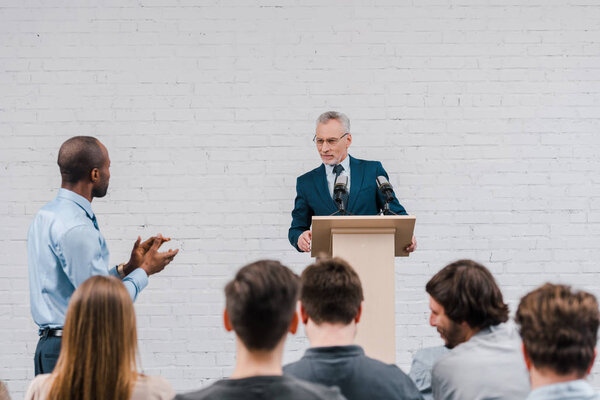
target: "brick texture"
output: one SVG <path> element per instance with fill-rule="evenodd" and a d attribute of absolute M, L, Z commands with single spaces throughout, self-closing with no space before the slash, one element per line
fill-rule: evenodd
<path fill-rule="evenodd" d="M 494 272 L 513 311 L 520 296 L 543 281 L 567 282 L 600 295 L 600 3 L 596 0 L 485 0 L 353 1 L 139 0 L 67 1 L 3 0 L 0 6 L 0 318 L 0 379 L 6 381 L 14 398 L 21 397 L 33 375 L 32 357 L 37 339 L 29 308 L 25 234 L 33 214 L 55 195 L 60 182 L 55 160 L 60 143 L 72 135 L 95 135 L 108 146 L 112 160 L 112 178 L 108 196 L 92 202 L 115 263 L 125 261 L 136 236 L 164 233 L 182 252 L 163 273 L 155 277 L 136 303 L 141 365 L 147 374 L 162 374 L 181 392 L 230 374 L 234 360 L 233 337 L 222 330 L 223 284 L 245 263 L 264 257 L 280 259 L 299 272 L 312 260 L 296 251 L 286 242 L 297 176 L 320 163 L 311 141 L 316 116 L 329 108 L 344 111 L 351 117 L 354 157 L 382 160 L 404 206 L 417 217 L 418 252 L 396 262 L 397 361 L 406 372 L 416 349 L 441 343 L 434 329 L 428 326 L 428 306 L 424 286 L 431 275 L 452 260 L 467 257 L 481 261 Z M 285 361 L 297 359 L 308 344 L 302 332 L 287 343 Z M 599 367 L 593 374 L 593 385 L 600 387 Z"/>

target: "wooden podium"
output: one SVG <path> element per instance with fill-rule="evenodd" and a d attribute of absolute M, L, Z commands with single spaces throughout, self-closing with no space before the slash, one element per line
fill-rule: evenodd
<path fill-rule="evenodd" d="M 358 328 L 356 343 L 362 346 L 368 356 L 390 364 L 396 362 L 395 332 L 395 281 L 394 256 L 409 256 L 403 249 L 411 244 L 416 218 L 412 216 L 379 216 L 313 216 L 312 221 L 312 256 L 317 257 L 323 255 L 343 258 L 356 270 L 361 280 L 364 297 L 362 316 Z"/>

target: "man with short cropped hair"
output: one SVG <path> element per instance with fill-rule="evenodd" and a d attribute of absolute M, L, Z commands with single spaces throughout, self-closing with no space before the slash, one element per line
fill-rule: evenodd
<path fill-rule="evenodd" d="M 304 270 L 301 277 L 301 288 L 300 305 L 301 315 L 311 346 L 300 360 L 284 367 L 284 373 L 301 379 L 326 385 L 339 387 L 346 398 L 350 400 L 368 399 L 409 400 L 420 400 L 422 397 L 412 380 L 395 365 L 383 363 L 366 356 L 362 348 L 354 343 L 358 324 L 361 316 L 363 295 L 361 283 L 358 275 L 350 265 L 340 258 L 335 258 L 318 261 Z"/>
<path fill-rule="evenodd" d="M 295 334 L 298 323 L 296 308 L 299 290 L 298 276 L 277 261 L 261 260 L 243 267 L 225 287 L 226 305 L 223 318 L 226 331 L 235 331 L 237 351 L 236 364 L 230 379 L 221 380 L 201 390 L 177 396 L 178 400 L 222 400 L 245 399 L 251 400 L 268 399 L 297 400 L 305 399 L 310 400 L 344 400 L 337 388 L 329 388 L 282 375 L 282 358 L 284 345 L 288 331 Z"/>
<path fill-rule="evenodd" d="M 436 327 L 446 346 L 452 350 L 441 357 L 433 366 L 432 377 L 433 398 L 437 400 L 481 400 L 485 399 L 506 400 L 521 400 L 526 398 L 530 389 L 524 361 L 520 353 L 520 342 L 518 332 L 513 324 L 507 323 L 509 311 L 508 307 L 503 301 L 502 294 L 491 273 L 482 265 L 471 260 L 460 260 L 450 264 L 437 273 L 426 285 L 426 290 L 430 297 L 430 325 Z"/>
<path fill-rule="evenodd" d="M 592 294 L 582 291 L 574 291 L 568 286 L 547 283 L 522 298 L 517 311 L 515 319 L 520 328 L 523 355 L 529 372 L 532 390 L 527 400 L 599 400 L 600 396 L 585 380 L 592 368 L 597 351 L 596 346 L 600 315 L 598 302 Z"/>
<path fill-rule="evenodd" d="M 179 250 L 158 252 L 159 247 L 169 239 L 158 235 L 142 242 L 140 236 L 134 244 L 129 261 L 109 269 L 109 251 L 91 204 L 93 199 L 104 197 L 108 189 L 110 177 L 110 158 L 106 148 L 97 138 L 86 136 L 75 136 L 64 142 L 60 148 L 57 161 L 62 179 L 61 185 L 56 198 L 45 205 L 37 212 L 29 228 L 27 241 L 31 310 L 33 318 L 38 327 L 39 338 L 34 358 L 35 374 L 52 373 L 60 352 L 63 325 L 69 299 L 77 287 L 93 275 L 111 275 L 120 278 L 134 301 L 148 283 L 148 276 L 162 271 L 173 259 Z"/>

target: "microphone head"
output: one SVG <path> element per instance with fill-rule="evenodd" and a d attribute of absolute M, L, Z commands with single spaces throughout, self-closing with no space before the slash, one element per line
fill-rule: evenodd
<path fill-rule="evenodd" d="M 348 180 L 348 176 L 346 175 L 340 174 L 336 179 L 334 185 L 335 187 L 342 186 L 347 186 Z"/>
<path fill-rule="evenodd" d="M 385 176 L 378 176 L 376 179 L 377 184 L 379 188 L 379 189 L 383 189 L 387 186 L 390 188 L 392 188 L 392 186 L 389 182 Z"/>

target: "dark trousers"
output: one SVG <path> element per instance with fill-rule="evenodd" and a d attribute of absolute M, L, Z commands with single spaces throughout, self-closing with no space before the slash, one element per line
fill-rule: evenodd
<path fill-rule="evenodd" d="M 57 362 L 59 356 L 61 345 L 61 337 L 48 336 L 46 331 L 40 338 L 37 345 L 34 358 L 35 370 L 35 375 L 48 373 L 52 372 Z"/>

